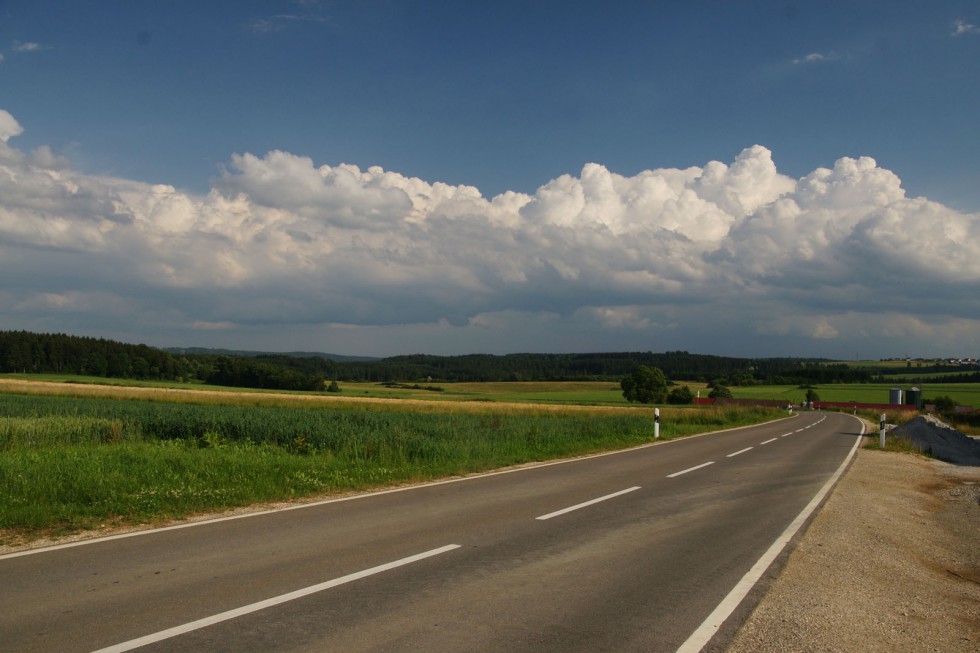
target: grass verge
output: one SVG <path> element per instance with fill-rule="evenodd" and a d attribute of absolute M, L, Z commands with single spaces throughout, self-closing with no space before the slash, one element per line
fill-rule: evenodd
<path fill-rule="evenodd" d="M 0 395 L 0 544 L 110 525 L 130 525 L 154 522 L 259 503 L 422 481 L 519 464 L 624 448 L 650 442 L 653 430 L 652 411 L 632 409 L 524 411 L 492 405 L 480 407 L 480 412 L 418 412 L 356 408 L 350 404 L 254 405 L 191 404 L 127 398 L 25 395 Z M 720 409 L 661 409 L 661 438 L 666 439 L 764 421 L 782 413 L 760 408 L 735 407 Z"/>

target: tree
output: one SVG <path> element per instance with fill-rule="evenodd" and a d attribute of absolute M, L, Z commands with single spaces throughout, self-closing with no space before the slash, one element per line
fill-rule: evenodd
<path fill-rule="evenodd" d="M 667 403 L 676 405 L 689 404 L 693 402 L 694 396 L 689 387 L 687 385 L 679 388 L 673 388 L 669 393 L 667 399 Z"/>
<path fill-rule="evenodd" d="M 623 395 L 628 401 L 642 403 L 665 403 L 667 396 L 667 380 L 660 368 L 643 366 L 641 365 L 634 370 L 632 374 L 622 379 L 621 384 Z"/>
<path fill-rule="evenodd" d="M 814 402 L 820 402 L 820 397 L 814 388 L 810 387 L 807 391 L 805 397 L 807 403 Z"/>
<path fill-rule="evenodd" d="M 942 415 L 949 415 L 955 413 L 955 411 L 957 404 L 950 396 L 941 396 L 934 399 L 935 411 Z"/>
<path fill-rule="evenodd" d="M 729 388 L 722 385 L 716 385 L 711 391 L 708 396 L 713 399 L 722 398 L 729 399 L 733 398 L 732 392 Z"/>

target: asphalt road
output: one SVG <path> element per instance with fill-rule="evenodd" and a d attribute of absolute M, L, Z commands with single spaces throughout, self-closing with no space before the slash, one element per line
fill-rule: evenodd
<path fill-rule="evenodd" d="M 0 651 L 427 651 L 676 651 L 693 634 L 848 458 L 862 427 L 857 419 L 840 414 L 806 413 L 765 425 L 675 441 L 612 454 L 237 518 L 0 557 Z M 704 649 L 720 647 L 753 603 L 754 590 Z"/>

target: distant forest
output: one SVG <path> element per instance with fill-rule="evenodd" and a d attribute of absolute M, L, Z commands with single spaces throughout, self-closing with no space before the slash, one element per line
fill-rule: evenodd
<path fill-rule="evenodd" d="M 888 382 L 880 370 L 859 369 L 821 359 L 789 358 L 739 358 L 692 354 L 685 351 L 564 354 L 531 354 L 438 356 L 421 354 L 375 359 L 361 359 L 320 354 L 278 354 L 200 350 L 166 350 L 87 337 L 19 331 L 0 331 L 0 373 L 53 373 L 115 378 L 178 381 L 198 381 L 213 385 L 286 390 L 322 390 L 331 382 L 450 382 L 620 380 L 641 365 L 659 368 L 672 381 L 700 381 L 731 386 L 762 384 L 810 384 Z M 965 374 L 961 366 L 938 366 L 916 369 L 917 373 L 949 373 L 950 377 L 931 377 L 929 382 L 980 382 L 980 372 Z M 895 369 L 896 373 L 908 374 L 908 370 Z"/>

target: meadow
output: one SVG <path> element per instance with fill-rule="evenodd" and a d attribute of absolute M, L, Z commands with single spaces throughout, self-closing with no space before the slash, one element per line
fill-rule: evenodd
<path fill-rule="evenodd" d="M 653 441 L 653 411 L 648 407 L 580 406 L 516 403 L 465 392 L 448 402 L 377 397 L 257 393 L 145 387 L 115 387 L 77 383 L 41 383 L 1 379 L 0 386 L 0 540 L 9 543 L 85 529 L 151 523 L 247 505 L 397 485 L 639 445 Z M 781 415 L 779 411 L 754 408 L 699 409 L 662 407 L 660 436 L 665 439 L 758 422 Z M 609 394 L 603 389 L 579 387 L 575 392 Z M 553 393 L 558 390 L 538 387 L 533 392 Z M 496 398 L 513 399 L 511 393 L 499 392 Z"/>
<path fill-rule="evenodd" d="M 889 389 L 896 387 L 906 390 L 911 386 L 907 383 L 896 382 L 887 384 L 822 384 L 814 387 L 822 401 L 872 403 L 889 403 Z M 948 396 L 959 404 L 980 408 L 980 383 L 925 383 L 918 386 L 927 400 L 942 396 Z M 731 388 L 734 398 L 785 399 L 789 403 L 798 403 L 804 399 L 807 390 L 795 385 L 780 386 L 770 385 L 737 387 Z"/>

